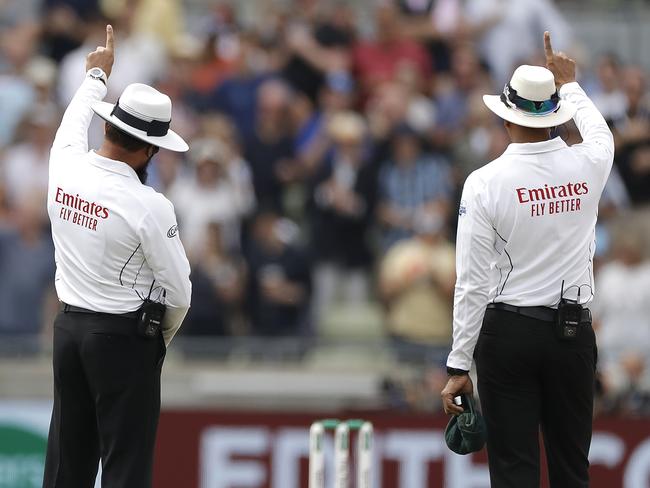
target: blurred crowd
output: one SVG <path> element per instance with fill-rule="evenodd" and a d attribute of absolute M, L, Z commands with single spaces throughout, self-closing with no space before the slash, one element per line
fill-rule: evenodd
<path fill-rule="evenodd" d="M 460 191 L 467 174 L 500 155 L 509 142 L 502 125 L 482 104 L 483 93 L 499 93 L 517 64 L 542 64 L 541 32 L 550 26 L 556 47 L 578 56 L 581 82 L 614 129 L 617 148 L 615 166 L 603 198 L 596 252 L 597 299 L 593 306 L 600 346 L 602 410 L 650 414 L 650 231 L 645 207 L 650 200 L 650 101 L 645 69 L 611 53 L 591 53 L 581 48 L 553 0 L 405 0 L 256 2 L 254 15 L 241 16 L 242 2 L 193 2 L 192 9 L 179 0 L 0 0 L 0 273 L 0 335 L 47 334 L 57 303 L 53 287 L 54 260 L 45 207 L 49 147 L 64 109 L 84 77 L 84 56 L 103 41 L 107 21 L 116 31 L 116 59 L 106 100 L 114 102 L 126 85 L 135 81 L 151 84 L 173 97 L 172 127 L 191 142 L 188 155 L 160 151 L 150 168 L 149 183 L 174 202 L 184 244 L 192 264 L 193 304 L 181 334 L 188 336 L 320 337 L 374 321 L 402 361 L 434 362 L 417 385 L 386 383 L 387 398 L 401 405 L 429 405 L 443 378 L 433 356 L 450 343 L 454 269 L 454 232 Z M 96 120 L 89 131 L 90 147 L 97 147 L 104 127 Z M 579 139 L 574 126 L 563 127 L 558 134 L 570 143 Z"/>

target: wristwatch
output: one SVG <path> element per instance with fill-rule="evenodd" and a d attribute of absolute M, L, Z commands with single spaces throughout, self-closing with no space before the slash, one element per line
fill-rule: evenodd
<path fill-rule="evenodd" d="M 100 68 L 98 67 L 94 67 L 90 69 L 89 69 L 87 73 L 87 76 L 100 81 L 106 85 L 107 85 L 107 77 L 106 73 Z"/>
<path fill-rule="evenodd" d="M 461 376 L 466 375 L 470 372 L 469 371 L 457 368 L 452 368 L 448 366 L 447 367 L 447 375 L 450 376 Z"/>

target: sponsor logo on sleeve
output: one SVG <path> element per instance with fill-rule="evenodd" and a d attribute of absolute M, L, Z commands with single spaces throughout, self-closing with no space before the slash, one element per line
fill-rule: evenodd
<path fill-rule="evenodd" d="M 461 200 L 459 208 L 459 216 L 462 216 L 466 214 L 467 212 L 467 207 L 466 202 L 465 200 Z"/>
<path fill-rule="evenodd" d="M 171 227 L 170 228 L 167 233 L 167 237 L 171 239 L 172 238 L 176 237 L 178 233 L 178 224 L 177 226 L 176 224 Z"/>

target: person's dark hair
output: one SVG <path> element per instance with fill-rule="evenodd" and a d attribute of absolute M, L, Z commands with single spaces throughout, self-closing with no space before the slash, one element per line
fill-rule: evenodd
<path fill-rule="evenodd" d="M 128 151 L 135 152 L 145 148 L 150 145 L 150 144 L 134 137 L 130 135 L 109 123 L 106 123 L 106 127 L 105 136 L 110 142 L 119 146 Z"/>

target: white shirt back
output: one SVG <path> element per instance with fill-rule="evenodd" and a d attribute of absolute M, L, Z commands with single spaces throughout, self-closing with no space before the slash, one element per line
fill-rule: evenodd
<path fill-rule="evenodd" d="M 106 89 L 100 81 L 86 78 L 66 111 L 52 148 L 50 159 L 48 199 L 48 212 L 51 219 L 57 269 L 55 282 L 59 299 L 67 304 L 105 313 L 123 313 L 137 310 L 147 296 L 164 302 L 167 306 L 163 329 L 165 340 L 169 342 L 180 325 L 189 307 L 191 291 L 189 264 L 179 237 L 173 206 L 164 196 L 142 184 L 134 170 L 126 163 L 109 159 L 87 150 L 86 132 L 92 116 L 91 103 L 104 97 Z"/>
<path fill-rule="evenodd" d="M 598 203 L 612 165 L 614 150 L 613 138 L 604 119 L 576 82 L 561 87 L 560 96 L 576 104 L 578 108 L 574 118 L 584 142 L 569 147 L 559 138 L 539 143 L 511 144 L 502 156 L 471 174 L 465 182 L 460 208 L 457 241 L 457 278 L 454 309 L 454 344 L 447 363 L 451 367 L 469 370 L 474 348 L 488 302 L 502 302 L 517 306 L 536 306 L 557 307 L 562 287 L 566 298 L 577 299 L 579 289 L 581 303 L 588 303 L 594 297 L 593 260 Z"/>

